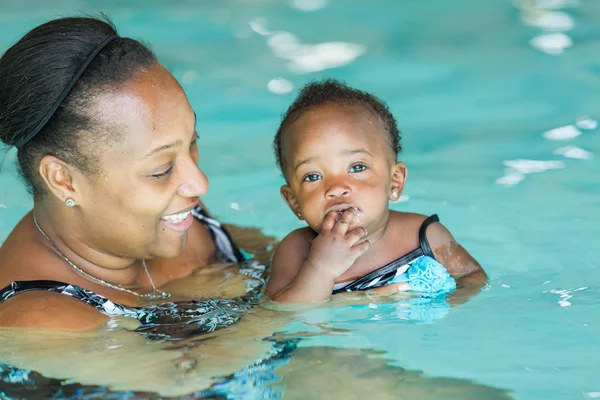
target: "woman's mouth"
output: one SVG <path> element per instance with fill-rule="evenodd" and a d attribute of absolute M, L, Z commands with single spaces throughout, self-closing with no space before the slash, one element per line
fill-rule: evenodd
<path fill-rule="evenodd" d="M 184 232 L 188 230 L 191 226 L 193 221 L 192 209 L 181 213 L 173 214 L 161 217 L 161 221 L 170 229 L 179 232 Z"/>

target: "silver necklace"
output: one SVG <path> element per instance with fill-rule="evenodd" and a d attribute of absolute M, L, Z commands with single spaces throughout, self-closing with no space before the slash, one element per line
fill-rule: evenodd
<path fill-rule="evenodd" d="M 148 271 L 145 260 L 142 260 L 142 264 L 145 272 L 150 282 L 154 292 L 153 293 L 143 294 L 138 293 L 132 290 L 127 289 L 120 286 L 114 285 L 101 279 L 95 277 L 87 273 L 77 266 L 69 259 L 65 255 L 61 253 L 53 242 L 46 233 L 42 230 L 37 221 L 35 214 L 33 214 L 33 220 L 36 227 L 43 236 L 52 246 L 53 251 L 79 273 L 92 280 L 113 289 L 129 293 L 142 298 L 147 298 L 151 300 L 156 300 L 169 298 L 171 294 L 158 289 L 155 285 Z"/>

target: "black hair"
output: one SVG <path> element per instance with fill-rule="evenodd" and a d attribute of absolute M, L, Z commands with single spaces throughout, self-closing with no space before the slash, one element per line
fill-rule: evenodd
<path fill-rule="evenodd" d="M 156 57 L 148 47 L 133 39 L 118 37 L 111 42 L 96 56 L 48 122 L 32 140 L 26 141 L 32 131 L 48 112 L 70 80 L 88 57 L 103 41 L 118 34 L 114 25 L 105 15 L 100 19 L 88 17 L 73 17 L 56 19 L 38 26 L 29 32 L 5 52 L 0 59 L 0 138 L 6 146 L 16 146 L 20 174 L 30 191 L 36 199 L 45 193 L 45 187 L 38 172 L 40 159 L 46 155 L 53 155 L 90 176 L 98 173 L 100 143 L 106 143 L 117 138 L 117 133 L 111 123 L 88 111 L 96 95 L 110 91 L 127 82 L 137 73 L 148 68 L 156 61 Z"/>
<path fill-rule="evenodd" d="M 331 103 L 346 106 L 359 105 L 363 106 L 380 117 L 385 128 L 386 139 L 396 157 L 402 149 L 400 141 L 401 137 L 396 120 L 390 111 L 386 103 L 372 94 L 347 86 L 344 82 L 334 79 L 328 79 L 321 81 L 312 81 L 302 88 L 297 97 L 284 114 L 273 143 L 277 165 L 285 176 L 285 166 L 282 157 L 282 138 L 284 129 L 286 125 L 300 116 L 301 112 L 311 107 Z"/>

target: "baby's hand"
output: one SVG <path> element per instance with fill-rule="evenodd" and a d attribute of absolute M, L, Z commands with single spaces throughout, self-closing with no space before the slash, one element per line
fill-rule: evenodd
<path fill-rule="evenodd" d="M 336 279 L 350 268 L 350 267 L 358 257 L 367 251 L 370 246 L 370 241 L 359 241 L 368 234 L 363 227 L 358 227 L 349 231 L 348 229 L 357 214 L 357 209 L 353 207 L 346 210 L 338 217 L 339 211 L 332 211 L 327 214 L 323 220 L 321 232 L 313 241 L 307 260 L 308 265 L 321 271 L 326 271 L 331 274 L 331 279 Z"/>

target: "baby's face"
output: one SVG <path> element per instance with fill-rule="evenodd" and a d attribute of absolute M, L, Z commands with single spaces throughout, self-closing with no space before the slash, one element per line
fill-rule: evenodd
<path fill-rule="evenodd" d="M 362 106 L 343 106 L 332 104 L 326 104 L 303 111 L 299 118 L 290 123 L 285 129 L 282 140 L 282 157 L 288 185 L 282 186 L 282 194 L 292 210 L 308 223 L 315 231 L 320 232 L 323 219 L 329 211 L 342 211 L 350 207 L 355 207 L 360 211 L 350 228 L 362 226 L 371 234 L 384 226 L 389 215 L 388 204 L 393 185 L 392 177 L 397 167 L 392 149 L 386 141 L 386 133 L 379 117 Z"/>

